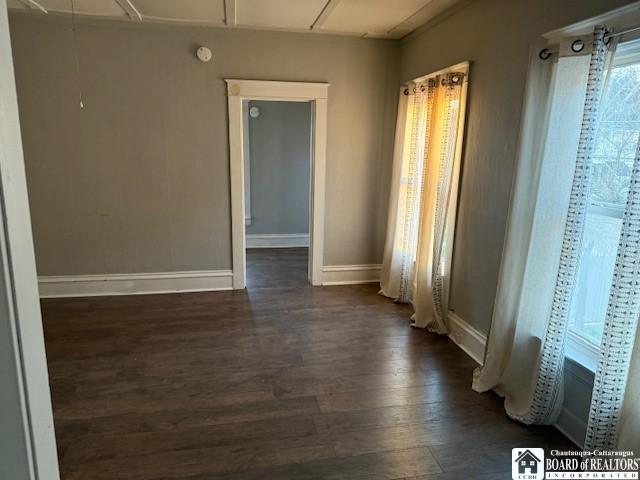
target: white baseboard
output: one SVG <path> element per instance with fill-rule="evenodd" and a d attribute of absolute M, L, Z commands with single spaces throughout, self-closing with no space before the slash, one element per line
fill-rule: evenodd
<path fill-rule="evenodd" d="M 305 247 L 309 247 L 309 234 L 246 234 L 246 248 L 282 248 Z"/>
<path fill-rule="evenodd" d="M 373 283 L 380 281 L 380 275 L 381 265 L 377 264 L 369 264 L 367 265 L 347 265 L 325 266 L 322 268 L 323 274 L 322 286 L 354 284 Z"/>
<path fill-rule="evenodd" d="M 466 322 L 453 311 L 449 311 L 448 318 L 449 338 L 479 364 L 483 365 L 487 338 L 485 334 L 477 330 Z M 586 431 L 586 422 L 564 406 L 554 426 L 577 446 L 582 448 Z M 579 376 L 576 367 L 569 366 L 565 371 L 565 375 L 572 375 L 583 381 L 581 373 Z"/>
<path fill-rule="evenodd" d="M 217 270 L 215 271 L 195 271 L 125 274 L 87 275 L 53 276 L 43 276 L 38 278 L 38 284 L 41 298 L 123 295 L 188 292 L 227 290 L 232 289 L 233 273 L 229 270 Z"/>
<path fill-rule="evenodd" d="M 477 330 L 466 322 L 453 311 L 449 311 L 448 318 L 449 338 L 479 364 L 483 365 L 487 338 L 485 334 Z M 577 446 L 583 449 L 587 426 L 587 422 L 563 405 L 560 415 L 553 426 L 557 429 Z M 585 383 L 588 393 L 593 385 L 593 380 L 586 368 L 569 360 L 565 369 L 565 375 L 572 376 L 580 382 Z"/>
<path fill-rule="evenodd" d="M 484 354 L 487 340 L 487 336 L 473 327 L 452 311 L 448 311 L 448 318 L 449 338 L 455 343 L 473 359 L 479 364 L 482 365 L 484 361 Z"/>

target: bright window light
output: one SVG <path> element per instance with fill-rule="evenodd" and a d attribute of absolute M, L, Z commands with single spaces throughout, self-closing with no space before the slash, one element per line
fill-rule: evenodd
<path fill-rule="evenodd" d="M 636 149 L 640 132 L 640 50 L 637 46 L 627 47 L 621 46 L 614 60 L 600 109 L 600 119 L 597 131 L 593 158 L 590 196 L 577 276 L 570 312 L 569 324 L 570 332 L 595 345 L 600 346 L 622 223 L 622 218 Z"/>

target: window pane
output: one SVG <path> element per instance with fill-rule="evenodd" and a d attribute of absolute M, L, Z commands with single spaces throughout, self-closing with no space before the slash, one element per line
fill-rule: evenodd
<path fill-rule="evenodd" d="M 601 119 L 598 126 L 593 161 L 593 171 L 591 191 L 591 199 L 593 204 L 623 207 L 626 199 L 631 171 L 640 129 L 640 63 L 615 68 L 612 70 L 607 91 L 601 107 Z"/>
<path fill-rule="evenodd" d="M 588 213 L 585 227 L 576 287 L 574 293 L 569 323 L 570 327 L 578 331 L 588 339 L 596 344 L 600 343 L 608 301 L 608 296 L 611 284 L 622 220 L 604 215 Z"/>
<path fill-rule="evenodd" d="M 569 325 L 571 329 L 593 343 L 599 344 L 601 339 L 622 222 L 622 215 L 627 196 L 631 171 L 640 132 L 640 63 L 613 67 L 600 109 L 600 120 L 596 136 L 590 194 L 590 198 L 576 282 L 570 313 Z"/>

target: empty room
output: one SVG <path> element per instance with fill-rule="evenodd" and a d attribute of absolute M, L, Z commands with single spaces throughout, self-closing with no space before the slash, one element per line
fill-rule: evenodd
<path fill-rule="evenodd" d="M 247 288 L 268 287 L 303 286 L 308 284 L 309 274 L 308 261 L 310 207 L 311 137 L 311 105 L 309 101 L 295 102 L 273 101 L 243 101 L 243 132 L 244 204 Z"/>
<path fill-rule="evenodd" d="M 640 476 L 640 89 L 640 2 L 623 0 L 0 0 L 0 368 L 0 480 L 355 480 L 636 479 Z"/>

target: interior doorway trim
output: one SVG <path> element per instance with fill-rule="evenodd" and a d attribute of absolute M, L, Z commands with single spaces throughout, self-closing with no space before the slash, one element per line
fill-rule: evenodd
<path fill-rule="evenodd" d="M 311 102 L 311 153 L 310 212 L 309 282 L 313 285 L 321 285 L 323 271 L 325 183 L 326 146 L 327 128 L 327 107 L 329 83 L 288 82 L 231 79 L 225 79 L 227 86 L 229 131 L 231 203 L 233 289 L 244 289 L 246 284 L 246 263 L 244 185 L 243 124 L 242 105 L 244 100 L 260 100 L 306 102 Z"/>

